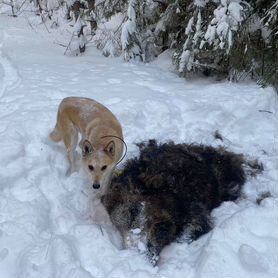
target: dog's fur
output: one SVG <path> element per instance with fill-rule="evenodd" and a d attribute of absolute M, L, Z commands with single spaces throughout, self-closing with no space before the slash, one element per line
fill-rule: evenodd
<path fill-rule="evenodd" d="M 54 142 L 63 141 L 65 145 L 70 166 L 68 174 L 76 170 L 75 151 L 78 140 L 78 132 L 82 137 L 79 145 L 82 150 L 82 158 L 83 166 L 89 176 L 94 188 L 98 190 L 101 196 L 104 193 L 110 181 L 117 162 L 121 158 L 123 151 L 123 137 L 121 125 L 115 116 L 106 107 L 92 99 L 77 97 L 66 97 L 60 104 L 58 111 L 55 129 L 51 132 L 50 137 Z"/>
<path fill-rule="evenodd" d="M 119 230 L 123 237 L 125 247 L 131 246 L 138 242 L 138 232 L 140 232 L 139 242 L 143 241 L 146 246 L 148 256 L 153 264 L 155 265 L 164 246 L 178 239 L 194 240 L 212 228 L 212 220 L 209 212 L 224 201 L 234 201 L 240 196 L 242 186 L 246 180 L 245 165 L 249 166 L 250 172 L 247 174 L 256 174 L 262 170 L 262 165 L 256 162 L 251 163 L 245 160 L 242 155 L 229 152 L 221 148 L 215 148 L 207 146 L 167 143 L 158 145 L 155 140 L 150 140 L 147 144 L 139 143 L 140 153 L 139 158 L 130 159 L 126 163 L 123 170 L 123 174 L 114 177 L 106 194 L 102 197 L 102 201 L 108 212 L 112 222 Z"/>

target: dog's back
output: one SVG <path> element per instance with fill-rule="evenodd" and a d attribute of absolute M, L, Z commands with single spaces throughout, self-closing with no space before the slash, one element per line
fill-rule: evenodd
<path fill-rule="evenodd" d="M 57 123 L 54 130 L 50 135 L 53 141 L 58 141 L 62 140 L 63 136 L 62 132 L 69 130 L 74 126 L 81 133 L 89 137 L 94 136 L 89 133 L 95 128 L 102 127 L 93 133 L 99 134 L 99 130 L 103 134 L 107 135 L 111 133 L 119 135 L 122 137 L 122 129 L 119 122 L 110 110 L 103 105 L 96 101 L 92 99 L 80 97 L 68 97 L 63 99 L 59 106 L 57 117 Z"/>

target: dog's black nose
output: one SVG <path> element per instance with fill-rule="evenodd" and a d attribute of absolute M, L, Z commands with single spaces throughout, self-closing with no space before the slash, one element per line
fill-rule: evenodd
<path fill-rule="evenodd" d="M 99 189 L 100 188 L 100 184 L 93 184 L 93 188 L 95 189 Z"/>

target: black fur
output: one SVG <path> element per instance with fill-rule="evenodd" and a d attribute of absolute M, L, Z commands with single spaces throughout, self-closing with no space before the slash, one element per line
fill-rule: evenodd
<path fill-rule="evenodd" d="M 130 159 L 126 162 L 122 174 L 113 178 L 106 195 L 102 196 L 102 201 L 108 212 L 113 223 L 125 237 L 128 231 L 140 227 L 142 236 L 146 240 L 147 252 L 151 262 L 155 265 L 163 248 L 173 241 L 183 237 L 190 241 L 194 240 L 206 233 L 212 228 L 212 221 L 209 212 L 224 201 L 234 201 L 240 196 L 242 186 L 246 179 L 246 174 L 243 168 L 244 164 L 251 166 L 250 162 L 245 161 L 242 155 L 229 152 L 222 148 L 214 148 L 209 146 L 167 143 L 159 144 L 153 139 L 146 143 L 137 144 L 140 150 L 139 158 Z M 262 165 L 254 162 L 252 166 L 255 170 L 249 174 L 262 170 Z"/>

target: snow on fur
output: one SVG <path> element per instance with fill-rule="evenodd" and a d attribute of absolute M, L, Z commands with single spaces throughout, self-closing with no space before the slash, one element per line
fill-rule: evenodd
<path fill-rule="evenodd" d="M 122 173 L 113 177 L 111 184 L 101 199 L 110 216 L 112 223 L 120 230 L 125 248 L 138 246 L 138 250 L 144 244 L 147 256 L 153 265 L 157 264 L 160 254 L 164 247 L 175 241 L 188 242 L 195 240 L 212 229 L 213 221 L 210 215 L 211 210 L 217 207 L 224 201 L 234 201 L 242 196 L 242 187 L 248 175 L 254 176 L 263 170 L 263 165 L 255 161 L 247 161 L 243 155 L 230 152 L 222 148 L 215 148 L 208 146 L 192 144 L 175 144 L 171 142 L 157 144 L 156 139 L 137 144 L 140 150 L 139 156 L 128 160 L 122 169 Z M 140 234 L 135 244 L 130 242 L 135 230 L 139 230 L 136 234 Z M 248 167 L 248 171 L 244 171 L 244 166 Z"/>

